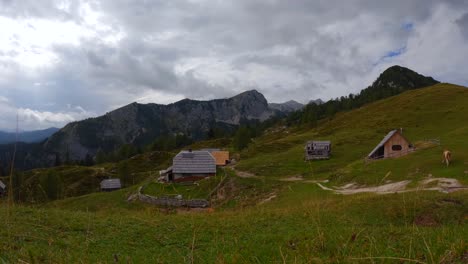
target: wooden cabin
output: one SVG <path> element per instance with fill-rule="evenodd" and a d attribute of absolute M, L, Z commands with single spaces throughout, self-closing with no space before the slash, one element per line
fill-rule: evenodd
<path fill-rule="evenodd" d="M 331 141 L 309 141 L 306 143 L 305 150 L 305 160 L 307 161 L 312 160 L 325 159 L 329 159 L 331 154 Z"/>
<path fill-rule="evenodd" d="M 100 185 L 101 191 L 109 192 L 112 191 L 118 190 L 122 188 L 122 185 L 120 179 L 116 178 L 112 178 L 110 179 L 106 179 L 102 181 L 101 181 Z"/>
<path fill-rule="evenodd" d="M 370 159 L 379 159 L 396 157 L 400 157 L 405 155 L 413 151 L 414 151 L 414 147 L 402 134 L 402 130 L 391 130 L 383 139 L 370 153 L 367 158 Z"/>
<path fill-rule="evenodd" d="M 207 151 L 195 151 L 190 150 L 186 151 L 183 151 L 176 155 L 173 160 L 173 165 L 167 170 L 164 173 L 166 181 L 182 182 L 183 181 L 194 181 L 202 179 L 206 177 L 215 176 L 216 174 L 216 163 L 215 159 L 211 153 Z"/>
<path fill-rule="evenodd" d="M 216 165 L 219 166 L 225 166 L 230 162 L 230 158 L 229 151 L 224 151 L 220 149 L 216 149 L 215 148 L 211 149 L 201 149 L 201 151 L 208 151 L 215 159 Z"/>
<path fill-rule="evenodd" d="M 4 184 L 0 179 L 0 197 L 5 196 L 7 191 L 6 184 Z"/>

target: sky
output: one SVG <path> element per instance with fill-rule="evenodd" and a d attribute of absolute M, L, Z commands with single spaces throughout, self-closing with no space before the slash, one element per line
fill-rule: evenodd
<path fill-rule="evenodd" d="M 255 89 L 264 94 L 269 102 L 283 102 L 291 99 L 304 103 L 312 99 L 329 99 L 358 92 L 372 83 L 382 71 L 393 65 L 401 65 L 438 80 L 468 86 L 468 0 L 395 0 L 391 1 L 357 0 L 340 1 L 336 0 L 165 0 L 142 1 L 126 0 L 40 0 L 0 0 L 0 130 L 14 130 L 18 116 L 20 130 L 30 130 L 64 126 L 68 122 L 101 115 L 132 102 L 168 104 L 185 98 L 204 100 L 229 97 L 247 90 Z"/>

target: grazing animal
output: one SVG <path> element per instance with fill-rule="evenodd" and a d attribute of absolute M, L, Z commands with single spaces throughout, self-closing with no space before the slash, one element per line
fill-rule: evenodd
<path fill-rule="evenodd" d="M 447 167 L 448 167 L 451 161 L 451 152 L 448 150 L 444 150 L 443 154 L 443 158 L 442 163 L 446 163 Z"/>

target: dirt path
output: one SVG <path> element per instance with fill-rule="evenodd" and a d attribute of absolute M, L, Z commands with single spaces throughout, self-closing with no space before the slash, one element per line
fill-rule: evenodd
<path fill-rule="evenodd" d="M 276 193 L 273 193 L 269 195 L 269 196 L 258 203 L 259 205 L 262 204 L 269 202 L 277 197 Z"/>
<path fill-rule="evenodd" d="M 303 177 L 301 176 L 292 176 L 290 177 L 279 179 L 281 181 L 291 182 L 298 181 L 303 181 Z"/>
<path fill-rule="evenodd" d="M 254 174 L 249 172 L 241 171 L 237 170 L 234 166 L 229 167 L 233 170 L 236 175 L 237 176 L 241 178 L 260 178 L 262 177 L 257 176 Z"/>
<path fill-rule="evenodd" d="M 324 186 L 320 183 L 316 183 L 321 189 L 335 192 L 335 193 L 347 195 L 359 193 L 375 193 L 380 194 L 397 193 L 417 191 L 426 191 L 433 190 L 448 193 L 461 190 L 468 190 L 468 186 L 463 186 L 458 180 L 450 178 L 429 178 L 418 182 L 418 187 L 410 189 L 405 188 L 412 181 L 406 180 L 393 183 L 388 183 L 383 185 L 377 186 L 369 186 L 371 187 L 360 186 L 355 183 L 346 184 L 340 187 L 335 187 L 331 188 Z"/>

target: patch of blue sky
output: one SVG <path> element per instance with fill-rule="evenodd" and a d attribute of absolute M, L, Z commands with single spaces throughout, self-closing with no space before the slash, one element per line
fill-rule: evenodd
<path fill-rule="evenodd" d="M 414 27 L 414 23 L 412 22 L 406 22 L 402 24 L 401 27 L 403 29 L 407 31 L 412 31 Z"/>
<path fill-rule="evenodd" d="M 379 60 L 372 65 L 375 66 L 379 64 L 384 61 L 394 58 L 399 56 L 405 52 L 407 48 L 406 46 L 403 46 L 399 48 L 398 49 L 389 51 L 384 54 L 386 55 L 384 55 L 378 59 Z"/>

